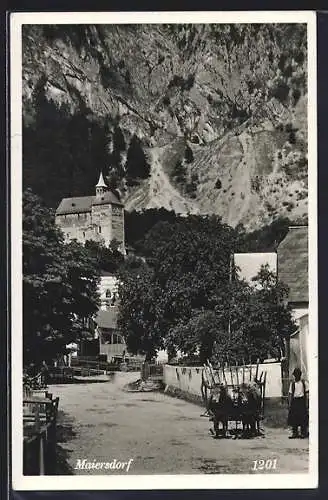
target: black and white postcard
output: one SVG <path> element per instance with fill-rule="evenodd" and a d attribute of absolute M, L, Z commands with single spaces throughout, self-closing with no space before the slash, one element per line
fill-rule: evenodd
<path fill-rule="evenodd" d="M 316 21 L 315 12 L 255 12 L 13 13 L 10 20 L 11 228 L 12 420 L 13 488 L 19 490 L 316 488 L 318 479 L 317 264 Z"/>

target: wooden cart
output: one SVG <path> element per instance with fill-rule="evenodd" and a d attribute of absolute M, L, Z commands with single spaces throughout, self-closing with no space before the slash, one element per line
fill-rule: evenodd
<path fill-rule="evenodd" d="M 227 422 L 235 422 L 235 435 L 241 426 L 242 434 L 246 434 L 246 426 L 249 432 L 250 421 L 255 425 L 253 434 L 261 435 L 260 426 L 260 422 L 264 417 L 265 398 L 266 372 L 262 370 L 259 375 L 259 359 L 255 365 L 241 365 L 222 364 L 214 368 L 210 362 L 204 365 L 202 375 L 202 381 L 201 390 L 203 399 L 206 409 L 204 416 L 208 416 L 213 420 L 214 416 L 209 404 L 212 398 L 214 392 L 223 388 L 231 403 L 223 407 L 221 414 L 227 407 L 225 418 Z"/>

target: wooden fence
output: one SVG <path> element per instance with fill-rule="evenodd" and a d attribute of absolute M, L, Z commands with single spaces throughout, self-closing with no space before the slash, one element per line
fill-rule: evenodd
<path fill-rule="evenodd" d="M 59 398 L 53 398 L 52 394 L 45 390 L 33 390 L 24 386 L 23 393 L 23 475 L 37 475 L 54 474 L 56 465 L 56 446 L 57 442 L 56 435 L 57 418 Z"/>
<path fill-rule="evenodd" d="M 164 365 L 158 364 L 151 364 L 145 361 L 142 365 L 141 372 L 141 376 L 142 380 L 149 380 L 147 379 L 156 380 L 163 380 L 164 376 Z"/>

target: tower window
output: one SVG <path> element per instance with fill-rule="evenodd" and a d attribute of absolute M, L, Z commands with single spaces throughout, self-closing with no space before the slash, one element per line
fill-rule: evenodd
<path fill-rule="evenodd" d="M 111 293 L 109 289 L 107 289 L 106 292 L 106 298 L 110 298 L 111 297 Z"/>
<path fill-rule="evenodd" d="M 85 238 L 85 232 L 83 232 L 83 238 Z"/>
<path fill-rule="evenodd" d="M 101 226 L 98 227 L 98 232 L 101 233 Z"/>

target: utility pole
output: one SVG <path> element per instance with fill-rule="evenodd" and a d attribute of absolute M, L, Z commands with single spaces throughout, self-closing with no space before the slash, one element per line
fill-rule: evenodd
<path fill-rule="evenodd" d="M 230 286 L 232 283 L 232 279 L 233 261 L 233 254 L 230 255 L 229 270 L 229 280 Z M 229 301 L 229 308 L 228 327 L 228 331 L 229 341 L 231 338 L 231 301 Z"/>

